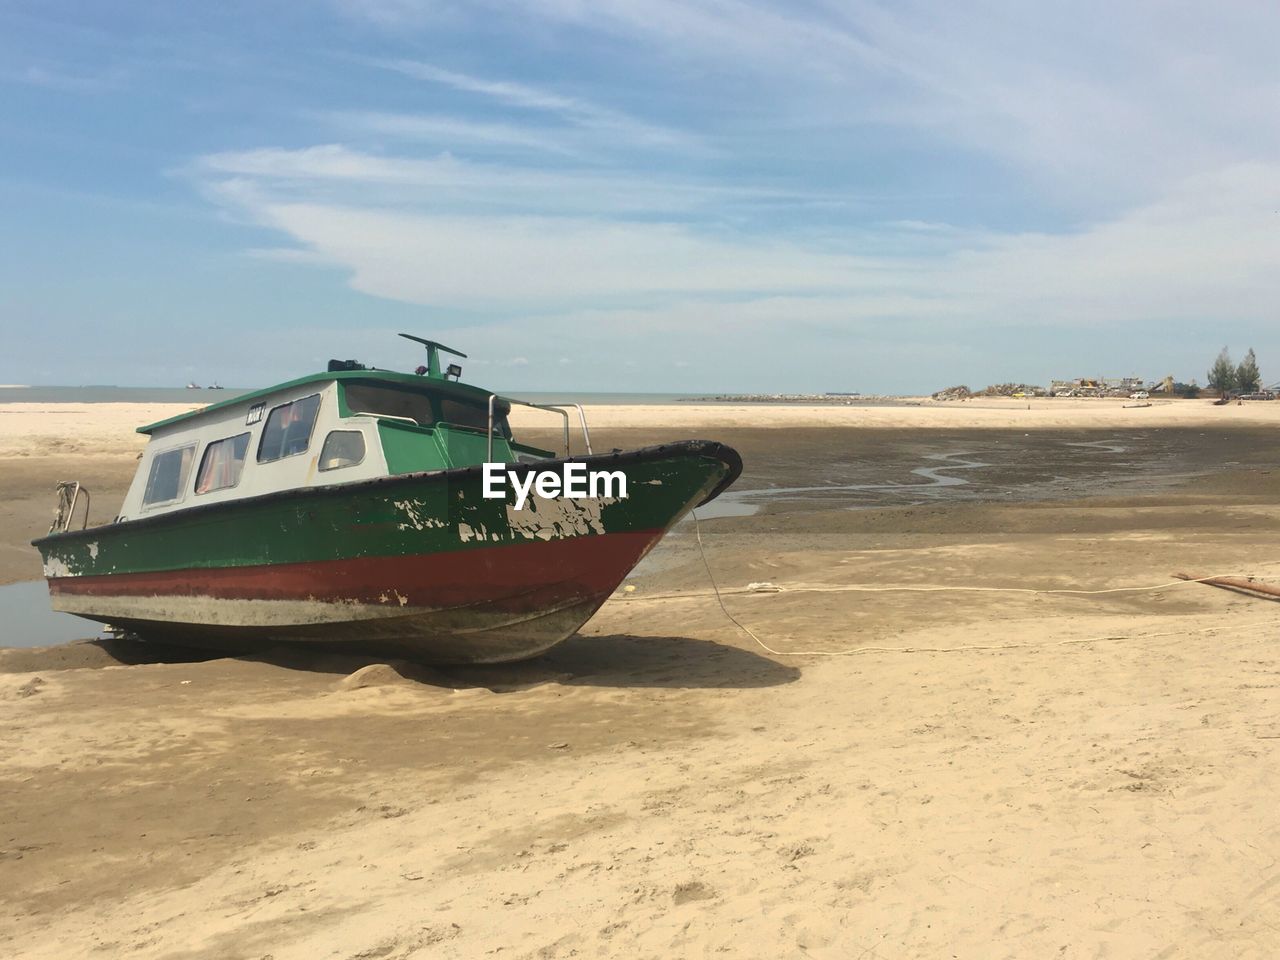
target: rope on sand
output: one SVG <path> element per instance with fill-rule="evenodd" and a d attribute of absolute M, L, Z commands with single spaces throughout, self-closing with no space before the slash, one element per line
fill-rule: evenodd
<path fill-rule="evenodd" d="M 783 651 L 772 648 L 733 615 L 726 606 L 705 552 L 698 518 L 694 510 L 693 515 L 697 545 L 717 602 L 725 617 L 763 649 L 774 656 L 849 656 L 873 653 L 949 653 L 1019 649 L 1177 636 L 1217 632 L 1222 626 L 1135 635 L 1112 635 L 1051 641 L 998 644 L 975 644 L 952 647 L 904 647 L 864 646 L 843 650 Z M 1190 579 L 1180 579 L 1158 585 L 1090 590 L 983 587 L 976 586 L 850 585 L 793 588 L 801 592 L 840 592 L 847 591 L 870 592 L 909 591 L 924 592 L 949 591 L 969 591 L 1011 593 L 1093 595 L 1126 592 L 1155 591 L 1188 584 L 1211 581 L 1223 575 Z M 1259 564 L 1263 566 L 1276 565 L 1280 560 Z M 747 590 L 739 590 L 734 593 L 758 592 Z M 684 594 L 679 596 L 706 596 Z"/>

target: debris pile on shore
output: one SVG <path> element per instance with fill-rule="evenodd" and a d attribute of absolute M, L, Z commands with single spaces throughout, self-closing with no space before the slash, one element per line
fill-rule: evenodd
<path fill-rule="evenodd" d="M 975 397 L 1042 397 L 1051 395 L 1044 387 L 1022 383 L 1002 383 L 988 386 L 980 391 L 973 391 L 965 385 L 953 386 L 933 393 L 931 398 L 937 401 L 963 400 Z"/>

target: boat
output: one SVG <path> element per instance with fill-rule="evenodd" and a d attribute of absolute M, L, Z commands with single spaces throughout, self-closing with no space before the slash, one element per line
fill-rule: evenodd
<path fill-rule="evenodd" d="M 411 374 L 377 369 L 349 360 L 331 360 L 328 369 L 137 428 L 149 438 L 118 516 L 111 523 L 87 527 L 88 493 L 78 482 L 60 483 L 58 516 L 49 534 L 36 540 L 53 607 L 143 639 L 248 652 L 284 642 L 389 653 L 432 663 L 493 663 L 535 657 L 576 633 L 677 521 L 724 491 L 742 472 L 741 458 L 718 441 L 689 440 L 624 451 L 593 453 L 585 414 L 578 404 L 527 404 L 461 381 L 461 367 L 452 362 L 442 373 L 440 355 L 466 356 L 433 340 L 401 334 L 427 347 L 427 362 Z M 510 428 L 509 413 L 517 404 L 553 414 L 564 452 L 521 443 Z M 572 451 L 571 412 L 580 426 L 579 451 Z"/>

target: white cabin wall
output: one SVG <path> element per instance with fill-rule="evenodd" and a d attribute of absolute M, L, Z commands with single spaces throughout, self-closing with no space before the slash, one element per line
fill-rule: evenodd
<path fill-rule="evenodd" d="M 362 416 L 345 419 L 338 417 L 336 381 L 321 386 L 306 385 L 265 398 L 260 397 L 157 429 L 146 447 L 120 512 L 121 519 L 137 519 L 192 507 L 255 496 L 288 489 L 344 483 L 386 476 L 388 472 L 375 420 Z M 263 429 L 273 407 L 319 393 L 322 399 L 307 451 L 268 463 L 257 463 L 257 453 Z M 193 491 L 207 444 L 249 432 L 248 452 L 238 485 L 198 495 Z M 182 488 L 182 496 L 178 501 L 146 508 L 142 503 L 154 456 L 195 441 L 194 459 Z M 365 436 L 366 459 L 356 465 L 320 472 L 319 459 L 326 436 L 333 429 L 358 430 Z M 259 422 L 245 425 L 250 408 L 260 403 L 266 405 Z"/>

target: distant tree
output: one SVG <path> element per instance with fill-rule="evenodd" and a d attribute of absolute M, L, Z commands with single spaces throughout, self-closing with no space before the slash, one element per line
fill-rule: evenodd
<path fill-rule="evenodd" d="M 1225 345 L 1207 374 L 1207 385 L 1222 394 L 1227 394 L 1235 388 L 1237 371 L 1230 358 L 1228 349 Z"/>
<path fill-rule="evenodd" d="M 1251 347 L 1236 371 L 1236 385 L 1241 393 L 1251 393 L 1260 389 L 1261 377 L 1254 352 Z"/>

